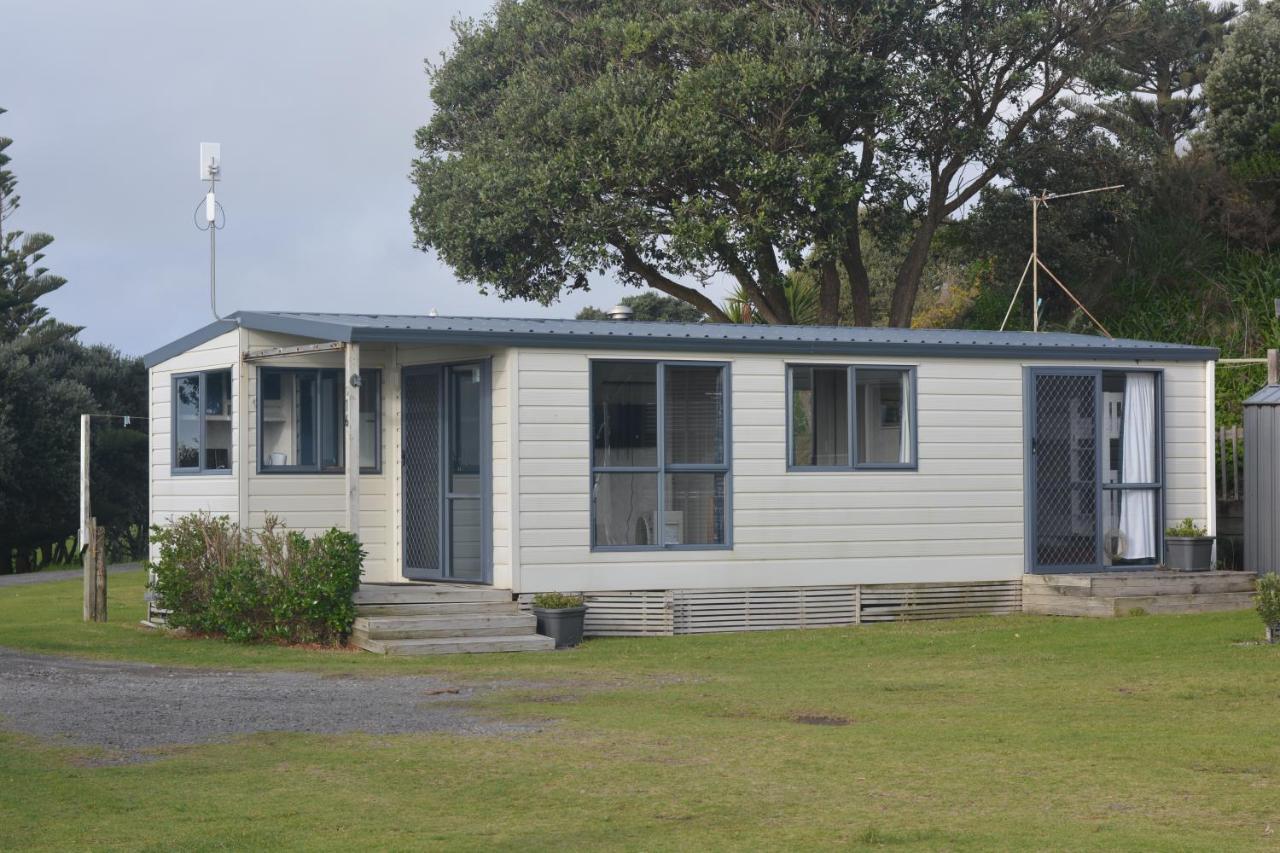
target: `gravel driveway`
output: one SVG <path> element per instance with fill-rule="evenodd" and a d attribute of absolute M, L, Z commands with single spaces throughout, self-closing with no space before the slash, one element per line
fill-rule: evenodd
<path fill-rule="evenodd" d="M 279 732 L 391 734 L 429 732 L 472 734 L 507 734 L 534 730 L 534 726 L 508 723 L 477 717 L 461 700 L 491 690 L 494 686 L 463 686 L 426 676 L 358 677 L 275 671 L 214 671 L 36 655 L 0 647 L 0 727 L 60 742 L 105 748 L 113 756 L 108 761 L 146 761 L 149 751 L 174 745 L 206 743 L 258 732 Z"/>

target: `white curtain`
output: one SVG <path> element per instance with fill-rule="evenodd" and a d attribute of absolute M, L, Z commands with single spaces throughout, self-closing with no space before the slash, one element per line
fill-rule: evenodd
<path fill-rule="evenodd" d="M 901 375 L 900 430 L 900 442 L 899 463 L 909 463 L 913 461 L 910 456 L 911 450 L 911 418 L 913 414 L 911 410 L 912 397 L 910 383 L 910 371 L 904 370 Z"/>
<path fill-rule="evenodd" d="M 1150 483 L 1155 481 L 1155 377 L 1152 373 L 1131 372 L 1125 374 L 1125 384 L 1122 433 L 1122 483 Z M 1155 558 L 1155 491 L 1148 489 L 1125 489 L 1121 494 L 1119 529 L 1123 535 L 1127 546 L 1123 556 L 1128 559 L 1151 559 Z"/>

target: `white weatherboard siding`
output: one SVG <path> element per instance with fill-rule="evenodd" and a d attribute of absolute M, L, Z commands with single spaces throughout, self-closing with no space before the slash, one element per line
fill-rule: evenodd
<path fill-rule="evenodd" d="M 518 553 L 515 587 L 518 591 L 668 589 L 1005 580 L 1018 579 L 1024 570 L 1023 370 L 1031 363 L 1010 359 L 791 358 L 724 353 L 704 356 L 706 360 L 730 362 L 732 398 L 732 550 L 599 552 L 590 551 L 589 460 L 589 362 L 591 358 L 699 360 L 685 354 L 522 349 L 518 355 L 518 485 L 516 490 Z M 919 471 L 806 472 L 786 470 L 786 363 L 914 364 L 918 375 Z M 1165 367 L 1168 517 L 1202 513 L 1206 498 L 1205 365 L 1172 363 Z M 1136 367 L 1137 362 L 1081 362 L 1088 366 Z"/>
<path fill-rule="evenodd" d="M 200 511 L 227 516 L 239 522 L 238 475 L 241 418 L 237 409 L 241 397 L 237 367 L 241 331 L 231 330 L 153 367 L 149 372 L 150 444 L 150 524 L 166 526 L 173 518 Z M 232 472 L 228 474 L 172 474 L 172 388 L 174 375 L 217 369 L 232 370 Z M 151 546 L 152 559 L 158 556 L 156 545 Z"/>
<path fill-rule="evenodd" d="M 261 473 L 258 469 L 258 376 L 263 367 L 344 368 L 344 357 L 341 350 L 267 359 L 250 363 L 247 367 L 249 392 L 248 419 L 248 454 L 251 462 L 247 482 L 248 526 L 255 529 L 262 527 L 268 514 L 278 517 L 289 529 L 315 535 L 334 527 L 344 529 L 346 525 L 346 481 L 343 473 Z M 391 494 L 392 458 L 388 452 L 393 430 L 387 403 L 387 394 L 392 372 L 392 347 L 365 344 L 360 347 L 361 369 L 382 369 L 382 469 L 378 474 L 362 474 L 360 478 L 360 540 L 365 552 L 365 580 L 391 580 L 392 544 Z M 248 349 L 252 352 L 267 348 L 313 344 L 315 340 L 250 330 L 248 334 Z"/>

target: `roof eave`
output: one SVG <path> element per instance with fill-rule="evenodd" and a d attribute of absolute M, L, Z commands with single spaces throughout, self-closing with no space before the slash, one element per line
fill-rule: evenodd
<path fill-rule="evenodd" d="M 1133 359 L 1152 361 L 1210 361 L 1218 359 L 1219 352 L 1216 348 L 1184 346 L 1137 346 L 1111 345 L 1094 349 L 1057 345 L 980 344 L 820 341 L 761 339 L 725 340 L 691 336 L 654 336 L 623 333 L 609 336 L 537 332 L 505 332 L 451 329 L 400 329 L 380 327 L 351 327 L 349 340 L 358 342 L 540 347 L 565 347 L 612 350 L 660 349 L 686 352 L 741 352 L 786 354 L 871 355 L 937 357 L 1037 358 L 1086 360 Z"/>

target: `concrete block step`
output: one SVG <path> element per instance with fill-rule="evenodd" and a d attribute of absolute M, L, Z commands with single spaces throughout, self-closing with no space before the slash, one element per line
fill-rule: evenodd
<path fill-rule="evenodd" d="M 402 617 L 358 617 L 354 624 L 354 634 L 371 639 L 419 639 L 458 636 L 503 636 L 535 633 L 537 619 L 531 614 L 487 614 L 481 613 Z"/>
<path fill-rule="evenodd" d="M 1131 596 L 1118 596 L 1110 599 L 1116 616 L 1128 615 L 1133 610 L 1140 609 L 1149 614 L 1174 613 L 1200 613 L 1230 611 L 1250 609 L 1254 606 L 1253 594 L 1246 592 L 1229 592 L 1225 593 L 1202 593 L 1181 595 Z"/>
<path fill-rule="evenodd" d="M 402 616 L 424 616 L 458 614 L 509 614 L 519 612 L 518 604 L 509 598 L 501 601 L 444 601 L 421 603 L 398 603 L 356 604 L 357 617 Z"/>
<path fill-rule="evenodd" d="M 519 636 L 486 636 L 391 640 L 353 639 L 354 643 L 361 648 L 374 653 L 393 655 L 426 655 L 472 653 L 541 651 L 554 651 L 554 639 L 537 634 Z"/>
<path fill-rule="evenodd" d="M 499 602 L 513 600 L 510 591 L 481 586 L 469 587 L 459 585 L 413 584 L 362 584 L 354 596 L 355 604 L 405 604 L 479 602 Z"/>

